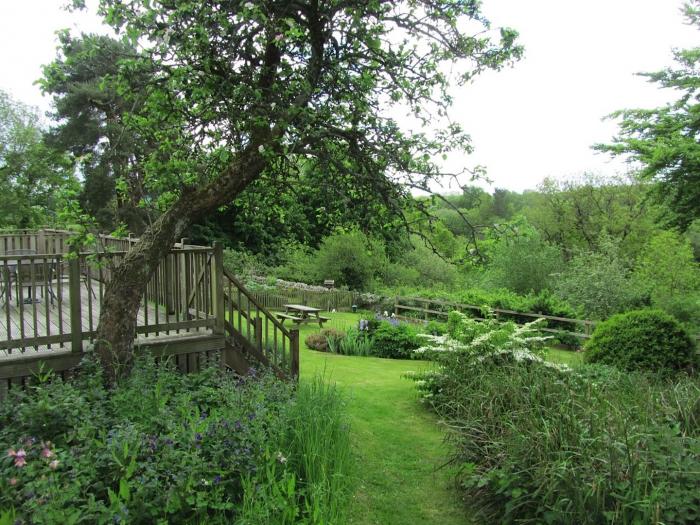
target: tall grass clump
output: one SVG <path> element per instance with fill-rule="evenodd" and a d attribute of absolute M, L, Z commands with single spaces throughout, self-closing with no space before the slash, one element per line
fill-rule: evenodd
<path fill-rule="evenodd" d="M 487 520 L 508 523 L 596 524 L 601 523 L 699 523 L 700 515 L 700 381 L 684 375 L 672 382 L 639 373 L 630 373 L 602 365 L 585 365 L 574 369 L 542 361 L 531 347 L 539 338 L 515 328 L 482 325 L 452 315 L 449 341 L 436 341 L 434 355 L 440 365 L 437 371 L 417 378 L 420 392 L 446 422 L 454 449 L 453 463 L 459 467 L 458 484 L 474 501 L 480 502 Z"/>
<path fill-rule="evenodd" d="M 290 411 L 288 431 L 285 437 L 290 455 L 290 460 L 306 485 L 307 499 L 312 510 L 312 515 L 318 518 L 318 523 L 343 523 L 345 507 L 351 488 L 351 459 L 349 423 L 345 414 L 344 400 L 336 386 L 327 382 L 319 375 L 312 380 L 301 383 L 297 389 L 295 402 Z"/>
<path fill-rule="evenodd" d="M 344 355 L 363 356 L 367 356 L 372 355 L 372 340 L 366 332 L 353 327 L 347 330 L 344 338 L 339 343 L 338 348 L 338 352 Z"/>

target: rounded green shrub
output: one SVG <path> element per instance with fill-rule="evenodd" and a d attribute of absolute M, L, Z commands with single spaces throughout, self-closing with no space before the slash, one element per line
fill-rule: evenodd
<path fill-rule="evenodd" d="M 406 324 L 402 324 L 386 322 L 382 322 L 372 335 L 372 353 L 379 357 L 399 359 L 410 359 L 414 350 L 418 348 L 420 345 L 416 330 L 412 327 Z"/>
<path fill-rule="evenodd" d="M 698 356 L 695 343 L 676 319 L 659 310 L 636 310 L 613 316 L 604 322 L 598 325 L 591 338 L 585 345 L 587 362 L 611 365 L 624 370 L 642 370 L 658 372 L 664 374 L 685 370 L 692 371 L 696 369 L 698 364 Z"/>

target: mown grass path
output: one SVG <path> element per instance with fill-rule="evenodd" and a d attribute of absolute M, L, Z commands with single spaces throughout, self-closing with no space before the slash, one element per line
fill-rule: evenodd
<path fill-rule="evenodd" d="M 363 357 L 340 356 L 308 350 L 303 343 L 305 336 L 319 328 L 306 325 L 301 332 L 301 371 L 302 381 L 320 374 L 343 389 L 347 396 L 353 446 L 356 458 L 357 489 L 350 506 L 349 523 L 388 525 L 417 524 L 462 525 L 470 523 L 468 510 L 459 499 L 459 493 L 454 489 L 449 469 L 440 467 L 444 463 L 448 450 L 436 417 L 420 405 L 413 383 L 402 376 L 405 372 L 425 369 L 430 364 L 418 361 L 402 361 Z M 351 314 L 332 314 L 331 327 L 342 328 L 347 324 L 354 324 L 359 317 Z"/>

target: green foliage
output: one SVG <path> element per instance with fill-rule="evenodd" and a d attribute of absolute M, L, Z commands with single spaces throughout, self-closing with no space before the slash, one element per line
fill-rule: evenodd
<path fill-rule="evenodd" d="M 201 373 L 182 375 L 169 364 L 140 357 L 131 376 L 112 390 L 104 388 L 99 367 L 90 361 L 84 363 L 80 376 L 69 383 L 48 376 L 27 391 L 16 389 L 0 407 L 0 446 L 4 452 L 0 464 L 0 515 L 13 508 L 18 520 L 36 523 L 122 522 L 139 523 L 262 523 L 257 519 L 267 515 L 270 523 L 342 523 L 345 498 L 348 493 L 349 444 L 342 400 L 334 389 L 313 383 L 295 388 L 269 374 L 242 378 L 220 371 L 215 359 Z M 261 492 L 271 497 L 260 500 Z"/>
<path fill-rule="evenodd" d="M 438 336 L 443 335 L 447 333 L 447 325 L 448 324 L 432 320 L 425 325 L 424 329 L 425 333 Z"/>
<path fill-rule="evenodd" d="M 249 281 L 252 276 L 264 276 L 268 274 L 269 270 L 267 266 L 261 261 L 261 257 L 253 255 L 249 252 L 242 250 L 237 250 L 227 249 L 223 251 L 223 261 L 224 267 L 230 271 L 245 283 Z"/>
<path fill-rule="evenodd" d="M 465 343 L 462 348 L 440 353 L 440 369 L 416 377 L 418 390 L 448 426 L 448 438 L 456 450 L 451 460 L 460 468 L 458 480 L 467 498 L 479 501 L 485 522 L 575 524 L 615 523 L 695 523 L 700 517 L 700 504 L 695 489 L 700 481 L 700 419 L 697 409 L 700 384 L 685 377 L 673 384 L 652 381 L 645 376 L 598 365 L 584 365 L 573 370 L 563 365 L 548 364 L 522 349 L 527 345 L 520 336 L 504 334 L 496 324 L 486 331 L 456 316 L 451 320 Z"/>
<path fill-rule="evenodd" d="M 242 525 L 256 525 L 264 523 L 273 523 L 277 525 L 303 523 L 344 523 L 352 486 L 352 460 L 347 420 L 345 416 L 345 402 L 337 388 L 320 377 L 316 376 L 309 381 L 302 382 L 297 389 L 295 400 L 288 413 L 289 423 L 284 439 L 285 445 L 284 452 L 265 452 L 265 464 L 244 480 L 243 509 L 235 523 Z"/>
<path fill-rule="evenodd" d="M 555 288 L 556 293 L 565 301 L 582 309 L 585 317 L 595 319 L 605 319 L 611 315 L 639 305 L 642 299 L 642 293 L 635 289 L 631 280 L 629 270 L 620 256 L 618 247 L 613 240 L 606 236 L 600 242 L 600 251 L 594 252 L 581 252 L 572 259 L 563 272 L 559 274 Z"/>
<path fill-rule="evenodd" d="M 609 236 L 618 241 L 620 254 L 626 259 L 636 258 L 646 240 L 654 231 L 658 212 L 645 197 L 647 188 L 634 179 L 627 177 L 603 177 L 585 173 L 578 177 L 563 180 L 545 179 L 536 192 L 530 193 L 530 198 L 522 212 L 548 241 L 557 245 L 568 255 L 583 251 L 596 252 L 606 248 L 599 242 Z"/>
<path fill-rule="evenodd" d="M 361 290 L 368 289 L 373 281 L 382 271 L 386 264 L 386 257 L 384 251 L 384 247 L 380 242 L 369 239 L 359 232 L 341 233 L 325 238 L 316 255 L 315 269 L 317 282 L 326 279 L 334 279 L 337 285 L 345 285 L 352 289 Z"/>
<path fill-rule="evenodd" d="M 344 355 L 363 356 L 368 356 L 372 354 L 373 347 L 371 338 L 366 331 L 360 330 L 354 327 L 352 327 L 347 330 L 344 338 L 340 340 L 337 352 Z"/>
<path fill-rule="evenodd" d="M 48 146 L 43 139 L 43 131 L 38 111 L 12 99 L 9 95 L 0 90 L 0 227 L 30 228 L 56 223 L 57 199 L 57 192 L 67 187 L 75 187 L 77 183 L 73 175 L 72 164 L 66 155 Z"/>
<path fill-rule="evenodd" d="M 633 276 L 635 286 L 649 296 L 652 306 L 665 310 L 689 325 L 700 326 L 700 310 L 697 303 L 700 298 L 700 268 L 695 260 L 692 248 L 688 240 L 671 231 L 661 231 L 649 240 L 635 266 Z"/>
<path fill-rule="evenodd" d="M 680 371 L 695 371 L 699 363 L 695 342 L 675 319 L 662 311 L 652 310 L 637 310 L 614 316 L 597 326 L 592 336 L 585 344 L 586 360 L 592 363 L 598 363 L 615 366 L 623 370 L 643 370 L 663 374 L 676 373 Z"/>
<path fill-rule="evenodd" d="M 449 288 L 455 285 L 459 277 L 457 266 L 439 255 L 422 240 L 412 236 L 411 244 L 399 253 L 394 262 L 390 263 L 382 276 L 383 282 L 390 286 L 423 286 L 439 288 Z M 441 255 L 446 253 L 445 247 L 435 246 Z"/>
<path fill-rule="evenodd" d="M 551 287 L 551 275 L 562 267 L 563 261 L 559 248 L 548 243 L 541 236 L 522 216 L 517 220 L 500 226 L 502 233 L 498 234 L 487 250 L 488 263 L 486 280 L 495 288 L 505 288 L 519 294 L 538 293 Z"/>
<path fill-rule="evenodd" d="M 629 109 L 616 112 L 611 117 L 619 119 L 619 134 L 613 144 L 597 145 L 598 149 L 617 155 L 628 156 L 642 164 L 641 177 L 659 182 L 654 193 L 672 212 L 672 222 L 684 229 L 700 216 L 700 183 L 697 174 L 700 169 L 700 146 L 698 142 L 698 123 L 700 104 L 698 100 L 700 49 L 696 48 L 674 50 L 674 57 L 677 67 L 645 74 L 648 79 L 664 88 L 671 88 L 681 93 L 677 100 L 662 107 L 651 109 Z M 700 6 L 699 0 L 689 0 L 685 6 L 685 13 L 689 23 L 698 28 L 700 24 L 698 13 Z"/>
<path fill-rule="evenodd" d="M 81 207 L 95 219 L 103 231 L 110 231 L 122 223 L 127 224 L 131 232 L 141 234 L 152 215 L 145 209 L 150 196 L 143 177 L 145 157 L 155 146 L 128 127 L 129 113 L 136 112 L 143 99 L 126 100 L 130 94 L 140 93 L 148 72 L 131 69 L 128 88 L 119 85 L 116 80 L 121 67 L 121 61 L 138 55 L 136 48 L 126 42 L 102 35 L 83 34 L 79 38 L 73 37 L 65 30 L 58 34 L 60 45 L 57 58 L 50 64 L 45 66 L 40 84 L 43 92 L 53 95 L 55 125 L 48 134 L 47 141 L 56 148 L 69 153 L 80 168 L 84 181 L 78 198 Z"/>
<path fill-rule="evenodd" d="M 417 330 L 410 325 L 405 323 L 398 323 L 394 324 L 387 322 L 382 322 L 372 335 L 372 354 L 379 357 L 401 359 L 408 359 L 412 357 L 413 351 L 419 347 L 420 343 L 417 336 Z"/>
<path fill-rule="evenodd" d="M 94 122 L 124 126 L 124 138 L 144 148 L 135 155 L 135 176 L 147 193 L 142 202 L 154 203 L 161 211 L 187 197 L 189 205 L 177 220 L 188 222 L 242 197 L 230 207 L 238 225 L 222 225 L 226 218 L 209 218 L 199 234 L 242 232 L 245 240 L 231 242 L 237 248 L 246 247 L 269 256 L 276 231 L 288 241 L 317 245 L 323 235 L 343 222 L 392 237 L 395 223 L 412 200 L 404 183 L 425 186 L 440 173 L 439 163 L 433 161 L 449 152 L 470 150 L 469 135 L 447 118 L 452 86 L 465 84 L 484 69 L 497 69 L 523 55 L 514 30 L 507 28 L 488 34 L 477 30 L 490 27 L 477 5 L 448 2 L 424 2 L 415 9 L 413 2 L 383 3 L 356 1 L 339 5 L 329 3 L 209 2 L 202 6 L 190 1 L 172 4 L 138 0 L 126 6 L 119 0 L 99 0 L 99 12 L 119 36 L 119 41 L 97 41 L 96 37 L 74 39 L 62 34 L 62 56 L 45 71 L 45 89 L 58 94 L 59 101 L 96 109 L 88 120 L 90 132 L 102 130 Z M 393 106 L 407 107 L 420 119 L 431 119 L 430 132 L 409 134 L 384 110 Z M 420 57 L 404 50 L 427 43 Z M 128 189 L 130 180 L 121 176 L 118 182 Z M 460 66 L 446 75 L 448 63 Z M 388 173 L 400 173 L 404 179 L 389 177 Z M 92 92 L 95 100 L 79 97 Z M 75 0 L 74 6 L 84 7 L 84 2 Z M 120 153 L 134 153 L 126 146 Z"/>

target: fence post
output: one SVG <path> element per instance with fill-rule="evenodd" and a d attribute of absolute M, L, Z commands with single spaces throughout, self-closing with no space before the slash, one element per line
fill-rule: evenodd
<path fill-rule="evenodd" d="M 224 334 L 225 318 L 225 308 L 223 288 L 224 279 L 223 278 L 223 251 L 222 244 L 218 241 L 214 243 L 214 250 L 212 274 L 213 294 L 212 302 L 216 321 L 214 329 L 214 333 L 219 334 Z"/>
<path fill-rule="evenodd" d="M 73 251 L 74 256 L 68 259 L 69 296 L 70 312 L 71 342 L 71 351 L 78 353 L 83 352 L 82 341 L 81 295 L 80 255 L 77 249 Z"/>
<path fill-rule="evenodd" d="M 398 318 L 399 314 L 399 296 L 395 296 L 394 311 L 395 317 Z"/>
<path fill-rule="evenodd" d="M 290 352 L 291 354 L 290 371 L 293 378 L 298 379 L 300 370 L 299 345 L 299 332 L 298 328 L 291 328 L 290 331 Z"/>

